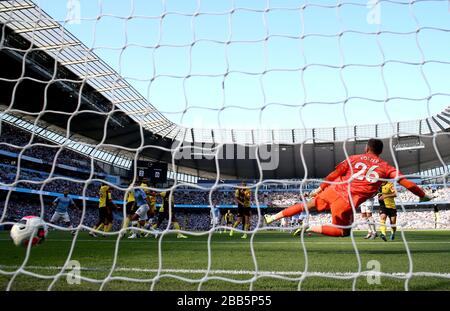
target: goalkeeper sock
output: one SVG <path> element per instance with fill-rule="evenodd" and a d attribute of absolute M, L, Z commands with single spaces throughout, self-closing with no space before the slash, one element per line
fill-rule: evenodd
<path fill-rule="evenodd" d="M 245 231 L 249 231 L 250 229 L 250 224 L 245 224 L 244 229 Z"/>
<path fill-rule="evenodd" d="M 380 220 L 381 225 L 380 226 L 380 230 L 382 234 L 386 236 L 386 224 L 385 226 L 386 220 Z"/>
<path fill-rule="evenodd" d="M 294 215 L 298 214 L 304 211 L 304 205 L 303 203 L 299 203 L 289 207 L 274 215 L 274 221 L 276 221 L 282 218 L 286 217 L 290 217 Z"/>

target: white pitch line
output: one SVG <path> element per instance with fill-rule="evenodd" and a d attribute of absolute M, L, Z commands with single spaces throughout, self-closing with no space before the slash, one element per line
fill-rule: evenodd
<path fill-rule="evenodd" d="M 396 244 L 404 244 L 404 241 L 393 241 L 385 242 L 380 240 L 372 241 L 359 241 L 355 240 L 357 245 L 368 245 L 381 244 L 385 245 Z M 341 242 L 333 241 L 304 241 L 305 244 L 316 244 L 337 245 L 341 245 L 352 244 L 351 240 Z M 300 239 L 294 240 L 290 241 L 253 241 L 253 244 L 301 244 Z M 212 241 L 211 244 L 249 244 L 251 240 L 243 241 L 230 239 L 229 241 Z M 408 244 L 450 244 L 450 241 L 435 241 L 432 240 L 428 241 L 407 241 Z M 77 242 L 100 243 L 116 243 L 117 239 L 103 240 L 99 239 L 95 240 L 77 239 Z M 208 241 L 178 240 L 174 240 L 172 241 L 163 239 L 163 243 L 205 243 Z M 139 240 L 130 240 L 122 239 L 119 243 L 135 243 L 139 241 L 151 242 L 152 241 L 158 241 L 158 239 L 150 238 L 143 238 Z M 53 242 L 72 242 L 72 239 L 58 239 L 54 240 L 48 239 L 44 243 Z M 0 238 L 0 241 L 11 241 L 10 239 Z"/>
<path fill-rule="evenodd" d="M 124 272 L 157 273 L 170 273 L 193 274 L 207 274 L 246 275 L 271 276 L 278 276 L 282 275 L 287 276 L 295 276 L 299 277 L 303 275 L 304 271 L 257 271 L 259 272 L 248 270 L 220 270 L 192 269 L 160 269 L 162 270 L 155 269 L 133 268 L 115 268 L 114 272 Z M 348 272 L 320 272 L 310 271 L 306 273 L 309 277 L 351 277 L 371 275 L 378 274 L 374 271 Z M 450 273 L 418 272 L 413 272 L 411 276 L 424 276 L 435 277 L 450 278 Z M 58 271 L 62 270 L 63 266 L 26 266 L 24 270 L 41 270 Z M 379 275 L 391 277 L 406 278 L 410 274 L 404 273 L 386 273 L 380 272 Z M 80 271 L 110 271 L 110 269 L 102 268 L 95 268 L 81 267 Z M 14 266 L 0 265 L 0 269 L 4 270 L 17 269 L 21 266 Z"/>

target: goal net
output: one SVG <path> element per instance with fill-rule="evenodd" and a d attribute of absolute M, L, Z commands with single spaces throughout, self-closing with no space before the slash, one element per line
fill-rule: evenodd
<path fill-rule="evenodd" d="M 329 1 L 243 0 L 81 1 L 20 0 L 0 2 L 0 194 L 0 288 L 7 290 L 47 289 L 254 290 L 386 289 L 397 290 L 450 288 L 450 272 L 448 263 L 450 217 L 448 179 L 450 156 L 449 57 L 450 22 L 448 1 Z M 387 243 L 378 238 L 363 240 L 371 223 L 379 234 L 384 222 L 380 219 L 378 198 L 374 204 L 372 219 L 361 218 L 359 206 L 354 206 L 350 237 L 334 238 L 307 233 L 307 227 L 332 223 L 331 214 L 310 211 L 266 225 L 264 214 L 272 215 L 293 204 L 312 200 L 308 196 L 338 164 L 354 154 L 364 153 L 369 138 L 382 139 L 385 147 L 382 158 L 422 187 L 434 200 L 426 203 L 399 186 L 398 179 L 390 180 L 396 189 L 397 220 L 387 219 Z M 24 216 L 39 216 L 50 226 L 46 242 L 36 247 L 15 248 L 9 239 L 9 229 Z"/>

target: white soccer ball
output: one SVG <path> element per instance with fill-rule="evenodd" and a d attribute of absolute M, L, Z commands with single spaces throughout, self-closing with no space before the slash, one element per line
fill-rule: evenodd
<path fill-rule="evenodd" d="M 43 242 L 47 236 L 48 230 L 47 226 L 43 220 L 39 217 L 35 216 L 24 216 L 18 223 L 14 224 L 10 231 L 10 235 L 15 245 L 17 246 L 21 245 L 27 247 L 30 240 L 33 247 L 34 246 Z"/>

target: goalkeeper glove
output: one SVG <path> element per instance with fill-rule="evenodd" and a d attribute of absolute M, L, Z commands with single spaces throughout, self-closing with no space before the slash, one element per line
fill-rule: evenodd
<path fill-rule="evenodd" d="M 418 201 L 422 202 L 426 202 L 431 201 L 434 197 L 427 194 L 423 197 L 419 199 L 421 200 Z"/>
<path fill-rule="evenodd" d="M 164 212 L 164 207 L 160 207 L 159 212 L 162 213 Z"/>

